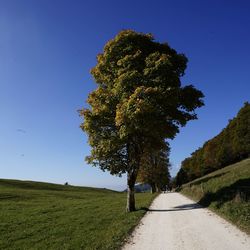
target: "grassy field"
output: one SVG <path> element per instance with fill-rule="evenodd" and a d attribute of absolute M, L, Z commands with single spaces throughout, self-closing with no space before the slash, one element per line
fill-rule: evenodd
<path fill-rule="evenodd" d="M 139 209 L 135 212 L 127 214 L 125 211 L 126 194 L 103 189 L 88 188 L 68 186 L 44 183 L 9 180 L 0 180 L 0 249 L 61 249 L 118 249 L 126 236 L 138 222 L 145 212 L 145 209 Z M 136 194 L 137 207 L 148 207 L 155 196 L 148 193 Z"/>
<path fill-rule="evenodd" d="M 197 201 L 202 205 L 209 208 L 223 217 L 229 221 L 233 222 L 235 224 L 244 231 L 250 234 L 250 158 L 249 158 L 240 162 L 229 166 L 209 174 L 201 178 L 195 180 L 182 186 L 181 193 Z"/>

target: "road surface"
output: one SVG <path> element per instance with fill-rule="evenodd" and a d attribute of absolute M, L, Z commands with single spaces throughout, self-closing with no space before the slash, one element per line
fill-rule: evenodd
<path fill-rule="evenodd" d="M 178 193 L 168 193 L 164 194 L 160 194 L 154 201 L 146 215 L 144 216 L 139 225 L 135 229 L 131 236 L 127 241 L 123 248 L 123 250 L 179 250 L 250 250 L 250 237 L 207 209 L 201 207 L 189 199 Z"/>

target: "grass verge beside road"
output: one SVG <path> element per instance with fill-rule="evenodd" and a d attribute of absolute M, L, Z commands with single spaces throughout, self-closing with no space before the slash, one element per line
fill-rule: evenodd
<path fill-rule="evenodd" d="M 126 194 L 104 189 L 67 186 L 44 183 L 0 179 L 0 249 L 67 249 L 116 249 L 120 247 L 124 239 L 128 234 L 137 224 L 146 211 L 143 209 L 139 209 L 135 212 L 131 213 L 125 213 Z M 136 194 L 137 208 L 149 206 L 155 196 L 148 193 Z"/>
<path fill-rule="evenodd" d="M 202 205 L 209 208 L 229 221 L 230 221 L 244 231 L 250 234 L 250 158 L 247 159 L 214 172 L 193 181 L 182 186 L 181 193 L 198 202 Z"/>

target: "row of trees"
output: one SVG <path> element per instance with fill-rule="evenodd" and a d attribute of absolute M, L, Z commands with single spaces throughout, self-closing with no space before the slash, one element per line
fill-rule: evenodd
<path fill-rule="evenodd" d="M 187 59 L 184 54 L 179 54 L 166 43 L 156 42 L 151 34 L 138 33 L 131 30 L 124 30 L 106 44 L 102 53 L 97 56 L 97 64 L 91 71 L 98 86 L 88 97 L 89 108 L 83 108 L 79 113 L 84 119 L 81 128 L 87 133 L 89 143 L 92 149 L 90 155 L 86 158 L 88 163 L 99 167 L 104 171 L 108 171 L 114 175 L 127 174 L 127 211 L 135 211 L 134 187 L 138 178 L 144 178 L 160 166 L 168 164 L 166 155 L 167 151 L 166 139 L 173 139 L 179 131 L 179 127 L 184 125 L 190 120 L 196 119 L 195 109 L 203 105 L 202 92 L 196 89 L 191 85 L 182 87 L 180 79 L 186 69 Z"/>
<path fill-rule="evenodd" d="M 152 193 L 157 192 L 161 190 L 165 190 L 167 185 L 169 186 L 170 182 L 170 175 L 169 171 L 170 167 L 169 156 L 169 149 L 167 146 L 166 148 L 155 152 L 151 150 L 147 152 L 142 156 L 141 165 L 137 178 L 137 182 L 141 183 L 150 184 Z"/>
<path fill-rule="evenodd" d="M 221 131 L 221 133 L 205 143 L 202 148 L 200 148 L 191 154 L 191 157 L 187 158 L 182 162 L 181 167 L 176 177 L 176 185 L 180 185 L 202 176 L 208 173 L 224 167 L 230 164 L 234 163 L 250 156 L 250 105 L 247 101 L 240 110 L 237 115 L 234 119 L 230 120 L 226 128 Z"/>

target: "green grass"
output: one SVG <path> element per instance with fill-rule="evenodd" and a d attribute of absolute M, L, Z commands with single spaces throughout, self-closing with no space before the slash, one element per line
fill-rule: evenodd
<path fill-rule="evenodd" d="M 229 221 L 236 225 L 241 229 L 249 234 L 250 234 L 250 158 L 249 158 L 238 163 L 231 165 L 219 170 L 209 174 L 201 178 L 195 180 L 182 186 L 181 193 L 189 197 L 198 202 L 202 205 L 209 208 Z"/>
<path fill-rule="evenodd" d="M 125 212 L 126 194 L 104 189 L 67 186 L 45 183 L 10 180 L 0 180 L 0 249 L 60 249 L 116 249 L 120 247 L 124 239 L 138 222 L 145 212 L 145 209 L 139 209 L 135 212 L 129 214 Z M 148 207 L 155 196 L 148 193 L 136 194 L 137 207 Z"/>

